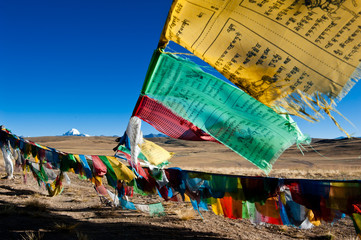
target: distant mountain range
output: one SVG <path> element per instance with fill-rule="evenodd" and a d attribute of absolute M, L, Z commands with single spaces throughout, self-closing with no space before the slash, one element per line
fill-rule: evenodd
<path fill-rule="evenodd" d="M 90 135 L 78 132 L 80 131 L 72 127 L 72 129 L 61 135 L 64 136 L 76 136 L 89 137 Z M 144 138 L 151 138 L 164 137 L 168 137 L 167 135 L 160 133 L 149 133 L 151 134 L 143 135 Z M 341 136 L 333 139 L 338 140 L 346 139 L 348 137 Z M 114 135 L 113 137 L 119 137 L 118 135 Z M 361 138 L 361 137 L 352 137 L 355 138 Z M 101 135 L 99 136 L 103 136 L 105 135 Z"/>
<path fill-rule="evenodd" d="M 80 131 L 74 128 L 72 128 L 72 129 L 61 135 L 64 136 L 76 136 L 89 137 L 90 135 L 78 132 Z M 153 133 L 145 135 L 142 137 L 147 138 L 164 137 L 168 137 L 167 135 L 159 133 L 160 134 L 156 134 Z M 116 135 L 115 135 L 112 137 L 120 137 Z M 99 136 L 103 136 L 105 135 L 101 135 Z"/>
<path fill-rule="evenodd" d="M 143 135 L 144 138 L 148 138 L 163 137 L 169 137 L 167 135 L 163 134 L 158 134 L 150 133 L 152 134 Z"/>
<path fill-rule="evenodd" d="M 91 135 L 80 133 L 77 129 L 73 128 L 72 129 L 63 134 L 62 136 L 77 136 L 88 137 Z"/>
<path fill-rule="evenodd" d="M 345 139 L 348 137 L 341 136 L 333 139 L 342 140 L 340 139 Z M 359 137 L 355 137 L 351 136 L 351 138 L 361 138 L 361 136 Z"/>

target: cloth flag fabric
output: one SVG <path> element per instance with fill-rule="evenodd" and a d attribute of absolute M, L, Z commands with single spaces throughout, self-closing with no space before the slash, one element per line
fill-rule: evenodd
<path fill-rule="evenodd" d="M 170 137 L 184 140 L 201 141 L 211 141 L 218 142 L 212 137 L 190 122 L 178 116 L 171 111 L 160 103 L 146 96 L 140 96 L 134 111 L 133 115 L 140 118 L 154 127 L 159 131 L 165 134 Z"/>
<path fill-rule="evenodd" d="M 256 0 L 248 1 L 222 0 L 175 0 L 172 5 L 160 40 L 159 47 L 164 49 L 168 41 L 172 41 L 184 47 L 212 66 L 236 85 L 247 93 L 268 106 L 274 105 L 283 106 L 289 113 L 315 120 L 319 115 L 319 110 L 323 110 L 330 115 L 335 99 L 341 99 L 361 77 L 361 67 L 360 62 L 361 54 L 360 29 L 361 5 L 353 0 L 334 1 Z"/>
<path fill-rule="evenodd" d="M 148 161 L 151 164 L 155 166 L 168 162 L 168 160 L 170 160 L 174 154 L 173 152 L 169 152 L 163 148 L 156 144 L 150 141 L 143 139 L 143 143 L 140 146 L 141 151 Z"/>
<path fill-rule="evenodd" d="M 13 165 L 12 156 L 13 156 L 9 148 L 6 143 L 1 141 L 1 138 L 0 140 L 0 147 L 3 154 L 3 156 L 5 164 L 5 169 L 7 174 L 7 178 L 12 179 L 13 177 L 14 168 Z"/>
<path fill-rule="evenodd" d="M 201 70 L 196 64 L 172 55 L 155 51 L 142 91 L 143 94 L 158 101 L 174 113 L 192 123 L 220 142 L 227 146 L 254 164 L 267 173 L 271 170 L 273 164 L 283 151 L 295 143 L 307 143 L 307 137 L 300 133 L 297 127 L 285 118 L 279 115 L 275 111 L 256 100 L 241 90 Z"/>
<path fill-rule="evenodd" d="M 110 156 L 106 156 L 106 157 L 108 160 L 115 173 L 118 180 L 122 180 L 126 182 L 131 182 L 135 177 L 134 173 L 125 165 L 120 162 L 114 157 Z"/>
<path fill-rule="evenodd" d="M 218 215 L 222 215 L 229 218 L 244 218 L 258 224 L 265 223 L 294 226 L 304 229 L 308 229 L 314 226 L 318 226 L 323 222 L 332 223 L 348 215 L 353 218 L 357 232 L 359 233 L 360 225 L 360 206 L 359 202 L 361 197 L 361 181 L 357 180 L 350 181 L 330 180 L 292 179 L 288 179 L 261 177 L 239 176 L 207 173 L 183 170 L 174 168 L 165 169 L 169 182 L 168 186 L 172 187 L 174 195 L 182 194 L 183 199 L 189 197 L 193 204 L 197 205 L 195 209 L 204 203 L 209 204 L 213 212 Z"/>

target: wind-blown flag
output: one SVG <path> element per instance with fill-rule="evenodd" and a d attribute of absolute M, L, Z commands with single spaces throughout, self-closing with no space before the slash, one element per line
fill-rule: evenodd
<path fill-rule="evenodd" d="M 256 100 L 241 90 L 203 71 L 194 63 L 177 57 L 173 55 L 155 51 L 142 91 L 143 94 L 159 102 L 175 114 L 195 125 L 217 140 L 230 148 L 263 170 L 267 173 L 271 170 L 272 165 L 284 150 L 295 143 L 307 142 L 307 138 L 300 133 L 295 123 L 279 115 L 275 111 Z"/>
<path fill-rule="evenodd" d="M 173 138 L 185 140 L 200 141 L 211 141 L 218 142 L 214 138 L 200 129 L 190 122 L 178 116 L 171 111 L 160 103 L 146 96 L 140 96 L 134 111 L 133 115 L 138 117 L 150 124 L 158 130 Z"/>
<path fill-rule="evenodd" d="M 159 47 L 164 49 L 168 41 L 172 41 L 184 47 L 211 65 L 236 85 L 250 95 L 268 106 L 278 105 L 284 108 L 291 114 L 314 120 L 321 116 L 320 110 L 325 112 L 336 122 L 329 111 L 334 110 L 335 99 L 341 99 L 361 77 L 361 50 L 361 30 L 360 25 L 361 5 L 352 0 L 333 1 L 261 0 L 244 1 L 226 0 L 175 0 L 172 5 L 160 40 Z"/>

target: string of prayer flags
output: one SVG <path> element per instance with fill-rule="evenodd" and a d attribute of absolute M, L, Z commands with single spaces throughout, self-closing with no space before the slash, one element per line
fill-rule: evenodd
<path fill-rule="evenodd" d="M 0 132 L 0 141 L 1 145 L 4 150 L 4 159 L 12 164 L 13 159 L 16 154 L 16 163 L 24 169 L 24 180 L 26 177 L 26 169 L 32 172 L 39 185 L 44 184 L 50 196 L 54 196 L 62 192 L 62 181 L 66 176 L 67 171 L 73 172 L 88 179 L 101 186 L 101 177 L 106 176 L 109 185 L 115 188 L 118 180 L 130 183 L 135 177 L 134 173 L 126 166 L 113 156 L 93 155 L 79 155 L 62 152 L 55 149 L 40 145 L 31 141 L 21 138 L 11 133 L 8 129 L 1 127 Z M 53 169 L 57 169 L 59 166 L 60 172 L 58 176 L 54 173 Z M 30 156 L 33 156 L 35 163 L 30 161 Z M 10 151 L 12 147 L 13 153 Z"/>
<path fill-rule="evenodd" d="M 256 224 L 265 223 L 298 227 L 304 229 L 308 229 L 314 226 L 318 226 L 323 222 L 327 222 L 332 223 L 348 215 L 353 219 L 357 233 L 360 233 L 360 217 L 361 211 L 358 203 L 361 196 L 361 181 L 357 180 L 350 181 L 328 180 L 294 179 L 287 179 L 263 177 L 255 177 L 218 174 L 190 171 L 172 168 L 164 169 L 170 184 L 166 185 L 171 188 L 173 195 L 181 194 L 183 199 L 190 198 L 191 203 L 197 205 L 194 210 L 203 209 L 199 206 L 205 206 L 209 205 L 211 210 L 216 214 L 234 219 L 245 218 Z"/>
<path fill-rule="evenodd" d="M 58 176 L 53 175 L 51 170 L 47 165 L 47 159 L 41 149 L 47 149 L 62 156 L 58 158 L 60 166 L 68 166 L 67 170 L 81 175 L 86 173 L 81 162 L 85 158 L 93 174 L 91 180 L 94 184 L 97 192 L 105 204 L 126 209 L 148 212 L 152 216 L 164 215 L 164 208 L 161 202 L 150 204 L 140 204 L 132 202 L 128 198 L 133 191 L 145 195 L 158 193 L 164 200 L 181 201 L 190 201 L 195 210 L 199 212 L 210 209 L 216 214 L 235 219 L 243 218 L 257 224 L 264 223 L 293 226 L 305 229 L 320 225 L 323 221 L 332 223 L 348 215 L 352 218 L 358 235 L 361 231 L 361 208 L 360 204 L 361 194 L 361 180 L 350 181 L 330 180 L 290 179 L 228 175 L 182 170 L 178 168 L 158 169 L 153 166 L 143 169 L 146 178 L 140 177 L 136 178 L 131 170 L 123 165 L 114 157 L 98 155 L 89 156 L 64 153 L 57 150 L 48 148 L 32 142 L 30 146 L 35 146 L 39 163 L 32 162 L 29 157 L 25 161 L 26 167 L 30 168 L 39 183 L 45 183 L 50 196 L 54 196 L 63 192 L 62 179 L 66 177 L 66 173 L 61 171 Z M 11 151 L 12 146 L 19 149 L 21 154 L 24 154 L 28 140 L 21 139 L 5 129 L 0 129 L 0 142 L 9 142 L 8 151 L 12 156 L 15 151 Z M 104 175 L 106 176 L 110 185 L 115 189 L 115 193 L 108 190 L 102 181 Z M 71 163 L 61 163 L 67 160 Z M 117 181 L 116 186 L 112 181 Z M 98 166 L 96 172 L 94 166 Z"/>
<path fill-rule="evenodd" d="M 162 53 L 157 50 L 154 54 L 142 91 L 143 94 L 159 102 L 175 114 L 188 121 L 251 162 L 268 174 L 273 164 L 283 151 L 295 143 L 308 143 L 309 139 L 300 132 L 296 125 L 278 114 L 272 109 L 256 100 L 241 90 L 203 71 L 194 63 L 171 54 Z"/>
<path fill-rule="evenodd" d="M 44 185 L 50 196 L 55 196 L 61 193 L 64 188 L 62 183 L 63 179 L 67 177 L 66 171 L 73 172 L 92 181 L 99 196 L 102 202 L 110 206 L 120 206 L 124 208 L 143 211 L 148 213 L 152 216 L 159 216 L 164 214 L 164 209 L 161 203 L 149 204 L 136 204 L 129 201 L 122 195 L 117 196 L 106 188 L 102 179 L 105 175 L 108 184 L 119 192 L 124 188 L 123 184 L 128 184 L 132 186 L 136 177 L 132 170 L 119 161 L 116 157 L 99 155 L 80 155 L 67 153 L 43 146 L 31 141 L 20 138 L 12 133 L 7 129 L 1 127 L 0 134 L 0 141 L 1 145 L 4 150 L 4 157 L 7 157 L 11 164 L 18 149 L 21 157 L 24 154 L 24 150 L 28 152 L 25 160 L 19 163 L 23 164 L 24 169 L 29 169 L 40 186 Z M 141 170 L 144 176 L 143 180 L 139 181 L 139 187 L 143 193 L 156 193 L 157 189 L 157 185 L 159 189 L 165 188 L 168 181 L 164 175 L 164 171 L 160 171 L 149 163 L 148 165 L 154 170 Z M 158 161 L 161 166 L 173 155 L 159 146 L 146 141 L 144 149 L 150 159 L 154 162 Z M 60 168 L 60 172 L 57 176 L 52 170 L 52 163 Z M 34 159 L 35 163 L 29 160 L 31 155 Z M 140 154 L 144 160 L 148 162 L 144 155 Z M 14 151 L 11 153 L 11 145 Z M 57 154 L 57 157 L 52 156 Z"/>
<path fill-rule="evenodd" d="M 335 106 L 335 100 L 343 97 L 361 77 L 361 69 L 360 60 L 361 56 L 359 36 L 361 32 L 360 27 L 361 5 L 352 0 L 338 1 L 298 1 L 290 0 L 278 1 L 274 0 L 266 1 L 261 0 L 243 1 L 197 0 L 175 0 L 172 5 L 159 42 L 159 48 L 164 49 L 169 41 L 179 44 L 209 64 L 249 95 L 268 106 L 281 106 L 290 114 L 297 115 L 313 121 L 322 116 L 321 111 L 325 112 L 337 124 L 331 113 Z"/>

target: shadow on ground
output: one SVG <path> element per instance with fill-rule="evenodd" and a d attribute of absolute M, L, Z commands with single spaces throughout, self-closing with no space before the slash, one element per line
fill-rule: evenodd
<path fill-rule="evenodd" d="M 192 229 L 178 227 L 174 228 L 157 226 L 153 226 L 146 222 L 133 223 L 125 222 L 97 223 L 88 219 L 78 220 L 66 215 L 60 214 L 58 212 L 75 211 L 84 212 L 93 211 L 98 218 L 106 217 L 108 214 L 111 219 L 111 209 L 93 208 L 66 209 L 62 208 L 53 209 L 51 208 L 43 208 L 27 206 L 20 206 L 8 201 L 0 201 L 0 233 L 1 239 L 75 239 L 158 239 L 226 239 L 217 234 L 193 231 Z M 32 195 L 36 192 L 29 190 L 19 190 L 4 186 L 0 187 L 9 191 L 1 192 L 0 195 L 8 195 L 15 196 Z M 137 217 L 135 216 L 140 213 L 125 211 L 117 211 L 117 218 Z"/>

